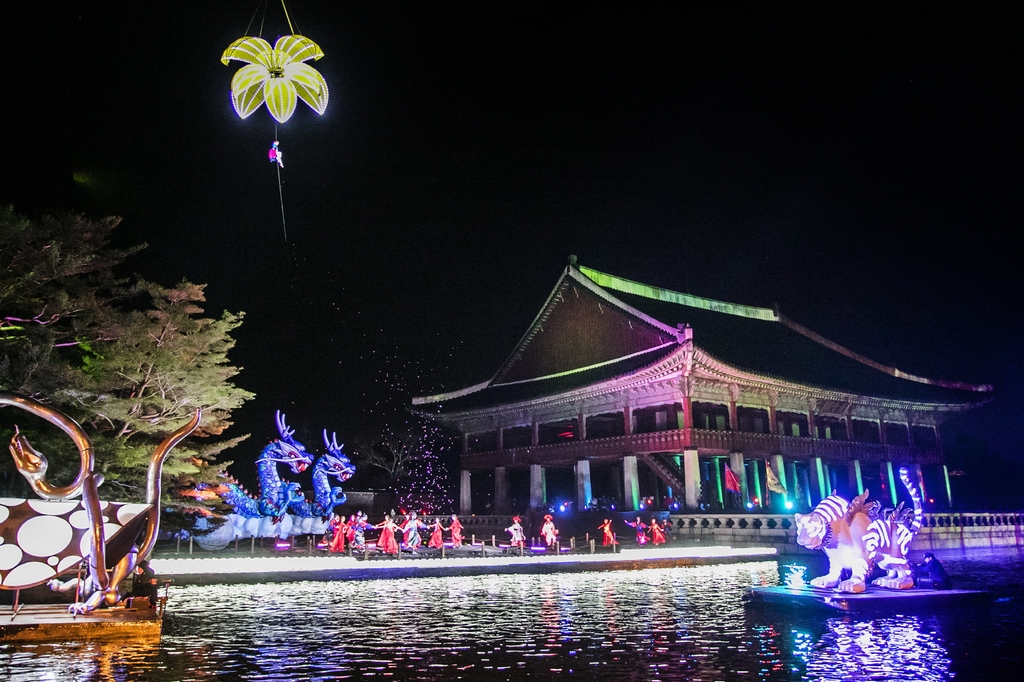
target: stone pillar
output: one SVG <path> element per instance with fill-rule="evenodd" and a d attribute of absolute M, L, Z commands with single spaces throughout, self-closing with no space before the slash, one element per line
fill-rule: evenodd
<path fill-rule="evenodd" d="M 850 493 L 851 497 L 862 494 L 864 489 L 860 463 L 858 459 L 852 459 L 848 465 L 848 470 Z"/>
<path fill-rule="evenodd" d="M 701 484 L 700 467 L 697 449 L 693 449 L 684 451 L 682 459 L 682 468 L 684 476 L 685 486 L 684 498 L 686 510 L 698 510 L 701 496 Z"/>
<path fill-rule="evenodd" d="M 827 463 L 823 461 L 822 463 L 824 480 L 825 481 L 826 491 L 830 494 L 834 491 L 832 480 L 830 467 Z"/>
<path fill-rule="evenodd" d="M 543 466 L 534 464 L 530 466 L 530 510 L 543 507 L 546 502 L 545 490 L 544 471 Z"/>
<path fill-rule="evenodd" d="M 503 428 L 499 426 L 496 430 L 496 451 L 504 451 L 503 440 Z"/>
<path fill-rule="evenodd" d="M 929 499 L 924 479 L 922 468 L 920 464 L 915 464 L 909 467 L 908 466 L 910 482 L 916 482 L 917 483 L 922 500 L 922 506 L 927 505 Z"/>
<path fill-rule="evenodd" d="M 505 467 L 495 467 L 495 495 L 494 512 L 497 514 L 506 514 L 510 513 L 509 500 L 509 487 L 507 471 Z"/>
<path fill-rule="evenodd" d="M 740 490 L 741 505 L 744 510 L 746 509 L 746 503 L 750 500 L 749 495 L 744 456 L 742 452 L 730 453 L 728 463 L 730 468 L 739 480 L 741 491 Z"/>
<path fill-rule="evenodd" d="M 714 472 L 714 475 L 716 498 L 721 508 L 724 510 L 724 500 L 723 477 L 721 458 L 716 457 L 712 459 L 712 468 Z"/>
<path fill-rule="evenodd" d="M 589 460 L 582 459 L 577 462 L 576 469 L 577 497 L 576 503 L 577 509 L 581 511 L 587 509 L 592 498 L 591 471 Z"/>
<path fill-rule="evenodd" d="M 950 479 L 947 465 L 942 464 L 942 470 L 945 484 L 945 488 L 947 495 L 947 501 L 949 509 L 953 509 L 952 502 Z"/>
<path fill-rule="evenodd" d="M 787 487 L 788 495 L 789 499 L 793 502 L 795 508 L 801 501 L 798 497 L 798 479 L 796 465 L 796 461 L 790 461 L 787 465 L 787 479 L 790 483 Z"/>
<path fill-rule="evenodd" d="M 539 423 L 535 416 L 531 422 L 531 446 L 537 446 L 539 443 Z"/>
<path fill-rule="evenodd" d="M 630 435 L 633 433 L 632 422 L 632 413 L 631 406 L 627 405 L 623 407 L 624 431 L 624 435 Z"/>
<path fill-rule="evenodd" d="M 893 468 L 891 461 L 886 461 L 881 464 L 881 479 L 886 482 L 889 488 L 890 497 L 893 507 L 896 507 L 898 503 L 898 497 Z"/>
<path fill-rule="evenodd" d="M 752 459 L 750 465 L 751 478 L 753 483 L 754 493 L 753 497 L 757 499 L 756 507 L 762 510 L 765 506 L 765 502 L 762 489 L 760 477 L 760 468 L 758 459 Z"/>
<path fill-rule="evenodd" d="M 635 455 L 628 455 L 623 457 L 624 503 L 629 511 L 639 511 L 640 498 L 637 459 Z"/>
<path fill-rule="evenodd" d="M 577 421 L 578 419 L 578 440 L 586 440 L 587 437 L 586 432 L 586 419 L 585 415 L 582 410 L 578 414 Z"/>
<path fill-rule="evenodd" d="M 816 504 L 829 495 L 824 478 L 824 468 L 823 463 L 820 457 L 813 457 L 809 460 L 810 480 L 810 485 L 817 496 L 817 498 L 813 500 L 812 504 Z"/>
<path fill-rule="evenodd" d="M 460 491 L 460 498 L 459 513 L 464 516 L 468 516 L 472 514 L 471 479 L 471 470 L 461 470 Z"/>
<path fill-rule="evenodd" d="M 770 455 L 766 465 L 771 468 L 779 480 L 779 482 L 786 492 L 782 494 L 783 498 L 783 502 L 781 506 L 782 510 L 785 511 L 785 503 L 789 501 L 792 492 L 789 486 L 789 480 L 786 469 L 783 455 L 780 454 Z"/>

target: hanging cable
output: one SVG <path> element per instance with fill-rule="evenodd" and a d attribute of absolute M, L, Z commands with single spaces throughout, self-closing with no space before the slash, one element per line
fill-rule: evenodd
<path fill-rule="evenodd" d="M 297 33 L 296 32 L 286 5 L 285 0 L 281 0 L 282 7 L 284 11 L 286 19 L 288 23 L 290 29 L 293 35 Z"/>
<path fill-rule="evenodd" d="M 288 243 L 284 204 L 283 201 L 283 193 L 280 170 L 281 170 L 282 165 L 279 161 L 275 163 L 277 175 L 281 213 L 282 225 L 285 243 Z M 278 141 L 278 127 L 275 122 L 274 129 L 274 138 L 275 142 Z"/>
<path fill-rule="evenodd" d="M 254 13 L 243 35 L 247 36 L 250 35 L 249 32 L 257 14 L 259 13 L 260 5 L 266 0 L 258 0 Z"/>

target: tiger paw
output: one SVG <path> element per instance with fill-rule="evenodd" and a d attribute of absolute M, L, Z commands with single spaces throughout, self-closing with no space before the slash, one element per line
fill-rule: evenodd
<path fill-rule="evenodd" d="M 837 591 L 849 593 L 861 593 L 866 590 L 866 586 L 863 581 L 851 580 L 844 580 L 838 584 Z"/>
<path fill-rule="evenodd" d="M 835 587 L 838 583 L 838 579 L 825 575 L 813 579 L 809 582 L 813 587 L 827 589 Z"/>

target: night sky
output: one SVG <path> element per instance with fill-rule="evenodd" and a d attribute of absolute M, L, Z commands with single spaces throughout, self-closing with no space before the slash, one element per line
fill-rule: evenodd
<path fill-rule="evenodd" d="M 5 87 L 0 113 L 7 157 L 0 168 L 0 201 L 33 218 L 52 210 L 124 216 L 121 239 L 150 244 L 128 267 L 168 286 L 184 277 L 207 285 L 208 312 L 245 311 L 232 360 L 244 368 L 236 382 L 256 393 L 227 435 L 254 434 L 230 459 L 249 462 L 274 433 L 273 411 L 280 407 L 310 446 L 324 427 L 353 443 L 411 395 L 459 388 L 488 378 L 511 351 L 574 253 L 583 265 L 658 286 L 751 305 L 778 305 L 785 315 L 875 360 L 921 375 L 996 385 L 995 402 L 945 425 L 942 436 L 953 458 L 991 457 L 994 478 L 1008 462 L 1024 463 L 1021 252 L 1022 188 L 1020 17 L 964 4 L 899 9 L 838 3 L 808 5 L 704 3 L 706 7 L 667 11 L 590 3 L 370 3 L 291 1 L 296 30 L 318 42 L 327 56 L 313 64 L 330 84 L 330 104 L 322 118 L 303 105 L 280 130 L 288 243 L 283 238 L 275 171 L 265 158 L 275 126 L 265 107 L 242 122 L 229 104 L 229 83 L 239 64 L 221 65 L 222 50 L 246 31 L 257 2 L 4 3 L 0 10 Z M 288 32 L 280 4 L 269 0 L 262 35 L 271 41 Z"/>

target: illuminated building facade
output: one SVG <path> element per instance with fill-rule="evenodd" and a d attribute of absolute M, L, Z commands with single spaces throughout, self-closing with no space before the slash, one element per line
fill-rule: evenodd
<path fill-rule="evenodd" d="M 926 505 L 947 506 L 951 497 L 938 426 L 945 418 L 989 401 L 992 387 L 927 379 L 876 363 L 820 336 L 771 309 L 720 302 L 645 285 L 579 266 L 573 258 L 516 348 L 490 380 L 455 392 L 413 398 L 413 410 L 462 433 L 461 512 L 470 513 L 476 485 L 493 484 L 493 512 L 510 512 L 510 486 L 528 490 L 529 509 L 548 505 L 547 482 L 554 469 L 575 479 L 575 505 L 584 509 L 597 497 L 614 500 L 630 511 L 652 501 L 656 508 L 795 510 L 810 508 L 834 489 L 851 496 L 869 488 L 872 498 L 897 501 L 898 467 L 909 466 L 924 486 Z M 737 476 L 739 493 L 730 492 L 727 467 Z"/>

